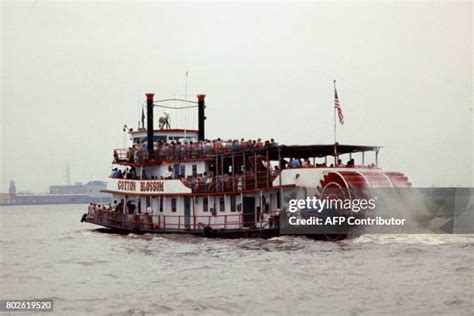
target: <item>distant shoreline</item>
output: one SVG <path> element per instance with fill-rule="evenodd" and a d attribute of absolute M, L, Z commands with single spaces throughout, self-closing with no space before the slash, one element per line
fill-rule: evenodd
<path fill-rule="evenodd" d="M 7 200 L 0 201 L 0 206 L 32 205 L 45 205 L 52 204 L 50 205 L 65 204 L 78 204 L 101 203 L 111 203 L 112 201 L 110 197 L 106 196 L 102 197 L 85 195 L 54 195 L 44 194 L 42 195 L 17 195 Z"/>

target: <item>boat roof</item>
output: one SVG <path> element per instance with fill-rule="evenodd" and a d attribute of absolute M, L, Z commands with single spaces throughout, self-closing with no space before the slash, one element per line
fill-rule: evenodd
<path fill-rule="evenodd" d="M 268 151 L 269 160 L 277 160 L 279 156 L 279 151 L 281 157 L 293 157 L 297 158 L 314 157 L 324 157 L 333 155 L 335 146 L 334 144 L 324 144 L 320 145 L 270 145 L 256 151 L 261 154 L 265 154 Z M 371 151 L 379 151 L 382 146 L 349 145 L 340 144 L 336 144 L 337 152 L 338 155 L 352 153 Z"/>
<path fill-rule="evenodd" d="M 153 133 L 160 133 L 164 134 L 175 133 L 185 133 L 183 132 L 190 133 L 198 133 L 198 130 L 190 129 L 154 129 Z M 133 129 L 128 132 L 132 135 L 134 135 L 140 133 L 145 133 L 148 131 L 146 130 L 147 129 L 141 128 L 137 130 L 133 130 Z"/>

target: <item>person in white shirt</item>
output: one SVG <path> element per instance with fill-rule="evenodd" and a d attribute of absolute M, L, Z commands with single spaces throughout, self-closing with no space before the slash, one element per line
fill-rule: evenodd
<path fill-rule="evenodd" d="M 165 174 L 165 179 L 172 179 L 173 177 L 173 168 L 170 166 L 169 165 L 167 172 Z"/>

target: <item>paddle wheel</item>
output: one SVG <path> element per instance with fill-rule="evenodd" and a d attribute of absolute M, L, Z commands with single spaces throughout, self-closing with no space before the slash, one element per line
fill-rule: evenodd
<path fill-rule="evenodd" d="M 366 170 L 344 170 L 342 171 L 326 171 L 316 190 L 316 198 L 334 200 L 339 199 L 343 200 L 350 199 L 362 199 L 369 200 L 375 196 L 371 189 L 384 188 L 407 188 L 412 186 L 407 176 L 399 172 L 389 172 Z M 334 241 L 346 238 L 346 234 L 324 234 L 323 238 Z M 349 214 L 347 210 L 336 210 L 338 215 L 345 216 Z M 364 216 L 360 212 L 357 216 Z"/>
<path fill-rule="evenodd" d="M 316 198 L 339 198 L 343 199 L 362 198 L 368 198 L 371 188 L 406 188 L 412 185 L 407 176 L 400 172 L 364 171 L 355 171 L 330 171 L 325 173 L 316 190 Z"/>

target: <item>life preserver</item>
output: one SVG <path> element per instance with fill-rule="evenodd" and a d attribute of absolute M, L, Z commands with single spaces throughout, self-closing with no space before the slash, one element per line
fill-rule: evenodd
<path fill-rule="evenodd" d="M 206 237 L 213 237 L 215 236 L 215 232 L 212 228 L 211 226 L 205 226 L 203 230 L 203 236 Z"/>

